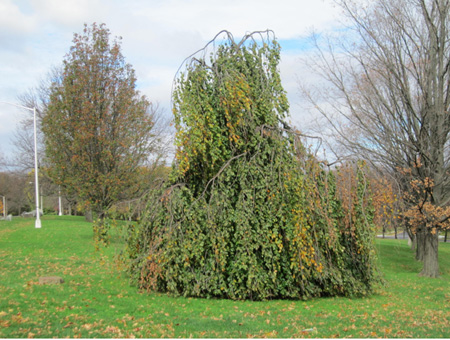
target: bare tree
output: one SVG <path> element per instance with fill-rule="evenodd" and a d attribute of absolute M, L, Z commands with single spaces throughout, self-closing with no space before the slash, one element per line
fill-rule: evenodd
<path fill-rule="evenodd" d="M 41 130 L 41 121 L 46 112 L 50 93 L 49 90 L 53 82 L 58 81 L 62 75 L 62 69 L 54 66 L 40 82 L 39 86 L 30 89 L 26 92 L 19 96 L 18 100 L 23 106 L 36 108 L 37 117 L 37 132 L 38 162 L 41 166 L 44 161 L 44 151 L 43 134 Z M 34 119 L 32 112 L 28 111 L 28 115 L 23 119 L 19 123 L 14 134 L 13 141 L 16 151 L 14 158 L 14 166 L 22 171 L 28 171 L 34 167 L 34 131 L 33 127 Z"/>
<path fill-rule="evenodd" d="M 304 91 L 306 96 L 331 124 L 340 144 L 349 153 L 369 160 L 376 166 L 394 175 L 403 191 L 407 209 L 404 215 L 409 221 L 417 240 L 418 257 L 424 264 L 421 274 L 430 277 L 439 276 L 438 257 L 438 234 L 449 227 L 450 179 L 449 175 L 450 89 L 450 0 L 377 0 L 366 6 L 356 5 L 352 0 L 337 0 L 351 22 L 346 32 L 350 40 L 341 44 L 329 40 L 325 47 L 316 39 L 317 55 L 309 60 L 309 65 L 323 77 L 330 87 L 324 96 L 317 96 L 317 91 Z"/>
<path fill-rule="evenodd" d="M 6 167 L 7 163 L 6 159 L 3 152 L 1 148 L 0 149 L 0 171 L 5 169 L 4 168 Z"/>
<path fill-rule="evenodd" d="M 31 189 L 31 195 L 27 195 L 27 189 L 28 177 L 24 173 L 18 172 L 8 171 L 10 172 L 0 172 L 0 194 L 5 197 L 6 206 L 7 214 L 9 213 L 17 215 L 20 215 L 23 209 L 26 209 L 33 205 L 33 194 Z"/>

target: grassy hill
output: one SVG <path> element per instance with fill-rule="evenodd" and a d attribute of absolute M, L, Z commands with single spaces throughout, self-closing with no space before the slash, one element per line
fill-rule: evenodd
<path fill-rule="evenodd" d="M 339 298 L 327 298 L 304 301 L 277 300 L 260 302 L 194 299 L 142 292 L 130 286 L 122 264 L 114 260 L 123 245 L 119 229 L 114 230 L 115 235 L 109 248 L 101 247 L 96 251 L 91 224 L 79 217 L 65 216 L 49 216 L 42 219 L 42 229 L 34 229 L 34 220 L 18 218 L 10 222 L 0 220 L 0 338 L 55 337 L 109 338 L 146 337 L 210 337 L 219 338 L 272 337 L 321 338 L 344 337 L 379 337 L 450 338 L 450 244 L 440 243 L 440 265 L 442 276 L 438 280 L 418 277 L 421 265 L 415 261 L 405 240 L 378 240 L 379 260 L 386 282 L 374 296 L 359 299 Z M 60 285 L 38 285 L 39 276 L 59 275 L 66 281 Z"/>

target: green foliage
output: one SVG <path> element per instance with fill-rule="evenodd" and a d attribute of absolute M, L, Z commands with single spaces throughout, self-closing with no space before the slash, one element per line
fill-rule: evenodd
<path fill-rule="evenodd" d="M 136 90 L 136 79 L 134 71 L 121 54 L 120 44 L 118 40 L 110 41 L 110 33 L 106 26 L 93 24 L 91 27 L 85 26 L 83 35 L 75 34 L 70 52 L 64 59 L 63 70 L 59 79 L 55 79 L 51 87 L 48 108 L 42 122 L 42 129 L 45 135 L 46 155 L 50 164 L 49 174 L 55 182 L 62 185 L 68 193 L 76 196 L 87 209 L 91 209 L 100 216 L 129 189 L 134 187 L 140 166 L 148 159 L 151 150 L 152 129 L 153 125 L 149 101 Z"/>
<path fill-rule="evenodd" d="M 99 220 L 95 220 L 93 224 L 93 230 L 94 236 L 93 236 L 95 244 L 95 247 L 98 251 L 101 245 L 106 246 L 110 245 L 110 241 L 111 235 L 110 237 L 109 231 L 111 228 L 111 224 L 114 224 L 115 222 L 110 220 L 108 217 L 107 219 Z"/>
<path fill-rule="evenodd" d="M 253 35 L 246 36 L 238 45 L 231 39 L 218 47 L 208 62 L 193 58 L 176 82 L 173 94 L 177 152 L 170 181 L 149 196 L 146 213 L 137 227 L 132 227 L 128 244 L 132 263 L 130 270 L 135 280 L 143 288 L 189 296 L 257 300 L 275 298 L 309 298 L 315 296 L 339 295 L 358 296 L 370 293 L 377 282 L 373 242 L 374 232 L 364 178 L 360 170 L 353 192 L 357 192 L 349 213 L 340 203 L 333 174 L 324 170 L 302 145 L 299 133 L 291 129 L 284 121 L 288 116 L 288 103 L 277 68 L 280 56 L 280 48 L 276 41 L 270 39 L 270 32 L 259 33 L 263 42 L 258 43 Z M 352 224 L 345 223 L 345 214 L 351 214 Z"/>

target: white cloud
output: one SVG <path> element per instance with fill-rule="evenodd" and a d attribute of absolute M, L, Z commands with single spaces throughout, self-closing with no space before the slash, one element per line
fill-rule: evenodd
<path fill-rule="evenodd" d="M 2 30 L 6 30 L 9 32 L 13 32 L 17 34 L 22 34 L 31 32 L 34 27 L 36 23 L 35 20 L 33 20 L 27 15 L 21 12 L 20 8 L 10 0 L 2 0 L 0 3 L 0 26 Z"/>
<path fill-rule="evenodd" d="M 34 17 L 23 13 L 17 5 L 10 0 L 0 0 L 0 43 L 2 47 L 2 50 L 9 49 L 14 49 L 17 51 L 21 51 L 24 45 L 19 42 L 27 38 L 27 35 L 31 34 L 36 27 L 37 23 Z"/>
<path fill-rule="evenodd" d="M 107 9 L 107 1 L 102 2 L 98 0 L 35 0 L 31 2 L 33 7 L 41 21 L 53 23 L 55 25 L 61 25 L 69 27 L 78 27 L 80 23 L 86 22 L 89 23 L 100 14 L 104 13 L 105 9 Z"/>
<path fill-rule="evenodd" d="M 113 36 L 123 36 L 122 51 L 126 59 L 136 71 L 140 91 L 148 96 L 151 101 L 158 102 L 169 111 L 172 80 L 178 68 L 185 58 L 202 47 L 222 29 L 230 31 L 237 39 L 250 31 L 272 29 L 281 42 L 302 37 L 313 26 L 319 31 L 332 28 L 335 22 L 336 10 L 329 2 L 318 0 L 231 0 L 225 1 L 207 0 L 18 0 L 0 0 L 0 41 L 2 48 L 0 55 L 0 100 L 16 102 L 18 96 L 39 83 L 52 66 L 60 64 L 70 47 L 74 32 L 82 33 L 84 23 L 106 23 Z M 284 86 L 288 92 L 294 114 L 297 86 L 295 76 L 300 70 L 296 60 L 298 51 L 289 49 L 289 53 L 283 53 L 281 68 Z M 15 127 L 11 126 L 4 109 L 0 107 L 0 140 L 4 141 L 7 135 L 11 135 Z M 4 152 L 11 148 L 3 147 Z"/>
<path fill-rule="evenodd" d="M 169 0 L 161 3 L 147 12 L 142 8 L 136 8 L 136 15 L 144 16 L 151 21 L 163 24 L 169 29 L 180 31 L 196 30 L 206 39 L 210 39 L 221 30 L 226 29 L 237 36 L 241 36 L 248 32 L 259 30 L 272 29 L 280 39 L 285 39 L 297 37 L 304 27 L 316 26 L 320 29 L 329 24 L 335 19 L 336 11 L 330 4 L 319 0 L 282 0 L 276 1 L 270 0 L 239 0 L 217 1 L 193 0 L 189 1 L 181 0 Z"/>

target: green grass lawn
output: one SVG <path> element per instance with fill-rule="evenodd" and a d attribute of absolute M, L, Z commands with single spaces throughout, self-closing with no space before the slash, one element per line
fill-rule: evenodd
<path fill-rule="evenodd" d="M 18 218 L 11 222 L 0 221 L 0 338 L 55 337 L 109 338 L 142 337 L 207 337 L 211 338 L 282 337 L 310 338 L 355 337 L 450 338 L 450 244 L 440 244 L 440 265 L 442 277 L 436 280 L 418 277 L 421 265 L 413 260 L 413 256 L 405 240 L 378 240 L 379 257 L 386 284 L 373 296 L 359 299 L 329 298 L 300 301 L 279 300 L 262 302 L 215 300 L 173 297 L 162 294 L 143 293 L 130 286 L 122 267 L 113 258 L 121 247 L 120 238 L 116 237 L 110 246 L 96 251 L 92 237 L 92 226 L 80 217 L 43 217 L 41 229 L 34 229 L 34 220 Z M 39 276 L 60 275 L 66 281 L 61 285 L 38 285 Z"/>

